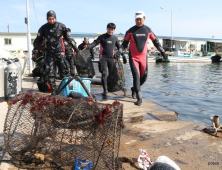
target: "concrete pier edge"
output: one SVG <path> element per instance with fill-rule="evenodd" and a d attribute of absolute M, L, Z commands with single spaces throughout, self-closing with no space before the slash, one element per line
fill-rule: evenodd
<path fill-rule="evenodd" d="M 124 104 L 123 115 L 124 123 L 126 127 L 123 130 L 121 139 L 119 156 L 128 158 L 134 160 L 138 158 L 140 154 L 139 149 L 144 148 L 146 149 L 152 161 L 156 160 L 158 156 L 167 156 L 171 159 L 182 169 L 187 169 L 191 170 L 202 169 L 218 170 L 222 169 L 222 139 L 211 136 L 203 132 L 202 129 L 206 127 L 198 123 L 194 123 L 181 121 L 175 121 L 179 114 L 146 99 L 143 99 L 143 104 L 139 107 L 134 105 L 135 99 L 131 99 L 131 93 L 127 93 L 124 97 L 124 92 L 120 92 L 110 93 L 108 95 L 108 99 L 100 102 L 105 103 L 111 103 L 116 100 L 118 100 Z M 3 101 L 0 105 L 1 110 L 0 119 L 1 123 L 0 130 L 0 161 L 6 159 L 6 160 L 11 158 L 5 153 L 3 135 L 3 129 L 5 118 L 7 111 L 7 103 Z M 31 89 L 33 85 L 33 79 L 26 76 L 23 82 L 23 93 Z M 99 101 L 101 99 L 101 94 L 102 90 L 100 86 L 94 86 L 93 84 L 91 93 L 95 95 Z M 13 170 L 17 168 L 6 162 L 0 162 L 0 170 Z M 128 170 L 133 169 L 129 164 L 123 164 L 124 168 Z M 37 86 L 35 83 L 33 90 L 33 92 L 38 92 Z M 212 166 L 211 162 L 219 162 L 219 165 Z M 154 117 L 149 115 L 154 115 Z"/>

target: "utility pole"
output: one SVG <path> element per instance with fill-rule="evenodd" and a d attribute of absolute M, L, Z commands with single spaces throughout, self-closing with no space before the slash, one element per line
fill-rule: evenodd
<path fill-rule="evenodd" d="M 173 48 L 173 11 L 179 10 L 183 10 L 182 9 L 178 9 L 174 10 L 168 9 L 161 7 L 159 8 L 164 9 L 171 11 L 171 48 Z"/>
<path fill-rule="evenodd" d="M 26 0 L 26 4 L 27 14 L 26 23 L 27 21 L 27 40 L 28 52 L 29 66 L 29 74 L 31 74 L 33 69 L 31 55 L 31 36 L 30 32 L 29 17 L 29 4 L 28 0 Z"/>
<path fill-rule="evenodd" d="M 173 11 L 171 9 L 171 48 L 173 48 Z"/>
<path fill-rule="evenodd" d="M 8 25 L 8 34 L 9 32 L 9 23 Z"/>

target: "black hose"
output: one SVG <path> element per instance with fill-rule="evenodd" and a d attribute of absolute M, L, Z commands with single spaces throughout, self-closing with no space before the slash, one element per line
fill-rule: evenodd
<path fill-rule="evenodd" d="M 71 77 L 63 86 L 56 94 L 57 95 L 59 95 L 64 88 L 74 79 L 75 79 L 80 82 L 80 83 L 84 89 L 88 96 L 92 98 L 92 96 L 88 90 L 85 85 L 79 77 L 75 76 L 73 77 Z"/>

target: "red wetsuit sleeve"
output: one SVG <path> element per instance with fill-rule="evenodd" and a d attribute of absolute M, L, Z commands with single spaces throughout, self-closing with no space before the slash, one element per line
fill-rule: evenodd
<path fill-rule="evenodd" d="M 149 37 L 153 42 L 156 38 L 154 34 L 152 33 L 148 33 L 150 34 Z"/>
<path fill-rule="evenodd" d="M 128 33 L 128 30 L 125 35 L 124 40 L 121 46 L 123 49 L 127 48 L 128 45 L 132 35 L 132 33 Z"/>
<path fill-rule="evenodd" d="M 129 33 L 127 33 L 126 37 L 125 35 L 125 40 L 128 41 L 131 39 L 131 34 Z"/>

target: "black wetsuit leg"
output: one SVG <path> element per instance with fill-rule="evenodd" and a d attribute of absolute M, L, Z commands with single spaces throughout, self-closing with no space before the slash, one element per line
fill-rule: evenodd
<path fill-rule="evenodd" d="M 56 62 L 59 69 L 59 70 L 60 75 L 62 78 L 66 76 L 66 72 L 64 60 L 65 59 L 65 55 L 57 54 L 56 55 Z"/>
<path fill-rule="evenodd" d="M 71 75 L 74 75 L 75 73 L 74 60 L 74 55 L 73 54 L 71 55 L 67 55 L 66 58 L 70 65 L 70 71 Z"/>
<path fill-rule="evenodd" d="M 52 95 L 55 95 L 56 89 L 55 79 L 56 73 L 56 63 L 55 61 L 56 55 L 54 55 L 47 53 L 46 56 L 46 61 L 45 59 L 46 64 L 49 69 L 49 72 L 46 73 L 48 78 L 48 82 L 51 87 Z"/>
<path fill-rule="evenodd" d="M 102 73 L 102 83 L 104 91 L 107 91 L 107 80 L 108 72 L 110 73 L 108 74 L 111 74 L 113 67 L 114 61 L 113 57 L 102 57 L 101 63 Z M 108 67 L 108 70 L 107 69 Z"/>

